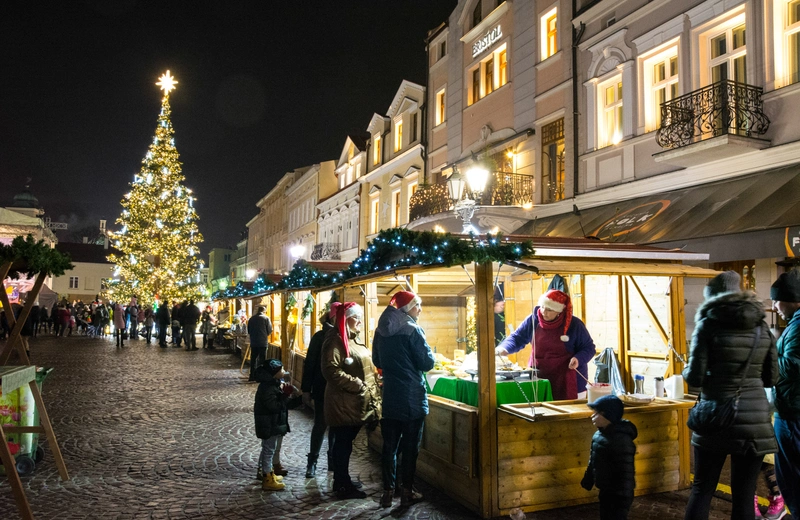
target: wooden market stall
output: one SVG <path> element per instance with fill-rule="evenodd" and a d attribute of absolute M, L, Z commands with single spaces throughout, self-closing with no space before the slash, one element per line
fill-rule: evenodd
<path fill-rule="evenodd" d="M 684 279 L 713 277 L 717 272 L 682 263 L 708 261 L 706 255 L 586 239 L 532 238 L 535 255 L 511 263 L 478 263 L 448 267 L 426 266 L 398 267 L 349 279 L 343 283 L 315 289 L 316 294 L 335 289 L 340 301 L 355 301 L 365 307 L 366 343 L 369 347 L 381 312 L 396 291 L 411 289 L 424 300 L 419 321 L 439 359 L 452 361 L 465 355 L 477 362 L 477 378 L 456 370 L 433 381 L 429 374 L 430 404 L 417 471 L 419 476 L 486 518 L 507 515 L 515 507 L 527 512 L 597 501 L 597 491 L 587 492 L 579 486 L 588 461 L 593 428 L 586 400 L 547 402 L 549 383 L 496 380 L 493 287 L 503 286 L 506 300 L 505 323 L 512 330 L 527 317 L 555 274 L 563 276 L 571 291 L 575 316 L 583 318 L 599 350 L 613 347 L 627 388 L 632 388 L 632 375 L 669 376 L 682 370 L 677 355 L 686 353 Z M 647 406 L 626 407 L 626 415 L 640 430 L 636 445 L 637 495 L 689 487 L 689 432 L 684 423 L 692 400 L 659 398 Z M 380 429 L 370 436 L 370 445 L 380 450 Z M 529 349 L 515 359 L 523 368 L 527 363 Z"/>

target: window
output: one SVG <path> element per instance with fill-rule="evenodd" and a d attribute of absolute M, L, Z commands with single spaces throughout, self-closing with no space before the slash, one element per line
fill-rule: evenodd
<path fill-rule="evenodd" d="M 400 200 L 400 190 L 397 190 L 392 193 L 393 206 L 392 204 L 392 227 L 399 227 L 400 223 L 400 211 L 401 207 Z"/>
<path fill-rule="evenodd" d="M 444 58 L 447 54 L 446 40 L 445 40 L 440 43 L 439 48 L 439 59 L 440 59 Z"/>
<path fill-rule="evenodd" d="M 379 196 L 377 195 L 371 199 L 370 231 L 370 233 L 373 234 L 378 233 L 379 229 Z"/>
<path fill-rule="evenodd" d="M 542 176 L 542 203 L 548 203 L 563 200 L 565 193 L 565 151 L 564 118 L 558 120 L 543 126 L 541 131 L 542 137 L 542 153 L 543 157 Z"/>
<path fill-rule="evenodd" d="M 435 126 L 442 124 L 446 119 L 446 104 L 445 89 L 442 89 L 436 93 L 436 101 L 435 108 L 436 106 L 435 119 Z"/>
<path fill-rule="evenodd" d="M 478 0 L 472 14 L 472 26 L 473 28 L 479 25 L 482 20 L 481 0 Z"/>
<path fill-rule="evenodd" d="M 395 122 L 394 129 L 394 151 L 397 152 L 402 148 L 403 138 L 403 124 L 402 120 L 400 120 Z"/>
<path fill-rule="evenodd" d="M 745 25 L 741 24 L 711 38 L 710 42 L 711 54 L 711 83 L 729 80 L 746 83 L 746 54 Z"/>
<path fill-rule="evenodd" d="M 410 143 L 416 142 L 418 133 L 418 114 L 414 113 L 411 117 L 411 128 Z"/>
<path fill-rule="evenodd" d="M 380 165 L 382 157 L 381 142 L 381 135 L 376 135 L 373 140 L 373 165 Z"/>
<path fill-rule="evenodd" d="M 599 102 L 598 105 L 600 107 L 598 119 L 599 123 L 598 127 L 599 133 L 598 146 L 602 147 L 617 143 L 622 140 L 623 132 L 623 111 L 622 82 L 620 77 L 616 77 L 600 85 L 598 89 Z"/>
<path fill-rule="evenodd" d="M 800 81 L 800 0 L 774 0 L 774 42 L 775 64 L 775 85 L 777 89 Z"/>
<path fill-rule="evenodd" d="M 70 276 L 69 279 L 69 289 L 78 289 L 79 287 L 79 277 L 75 276 Z"/>
<path fill-rule="evenodd" d="M 407 199 L 407 208 L 409 208 L 409 212 L 410 212 L 411 204 L 411 200 L 414 195 L 417 191 L 418 186 L 418 182 L 414 181 L 413 183 L 408 186 Z M 410 219 L 410 214 L 409 217 Z"/>
<path fill-rule="evenodd" d="M 471 105 L 504 85 L 508 82 L 508 66 L 506 44 L 503 44 L 486 58 L 473 68 L 469 73 L 471 76 L 470 90 L 468 98 L 468 104 Z"/>
<path fill-rule="evenodd" d="M 338 176 L 339 178 L 339 188 L 341 189 L 345 187 L 346 185 L 346 175 L 344 171 L 341 171 Z"/>
<path fill-rule="evenodd" d="M 543 61 L 552 56 L 558 52 L 557 31 L 557 8 L 556 6 L 542 16 L 540 20 L 541 48 L 541 60 Z"/>
<path fill-rule="evenodd" d="M 648 132 L 658 129 L 662 122 L 661 104 L 679 96 L 677 45 L 672 47 L 648 59 L 643 62 L 643 70 L 645 89 L 644 93 L 645 111 L 645 127 Z"/>

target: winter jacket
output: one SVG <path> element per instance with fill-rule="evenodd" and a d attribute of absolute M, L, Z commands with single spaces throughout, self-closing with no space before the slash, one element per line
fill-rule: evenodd
<path fill-rule="evenodd" d="M 689 360 L 683 376 L 689 385 L 702 388 L 701 399 L 720 401 L 734 397 L 742 379 L 745 366 L 754 344 L 756 327 L 761 327 L 761 336 L 742 384 L 738 412 L 735 423 L 719 433 L 701 435 L 693 431 L 691 444 L 711 451 L 735 454 L 763 455 L 777 451 L 777 447 L 764 388 L 774 386 L 778 369 L 775 342 L 764 320 L 765 314 L 762 304 L 752 292 L 724 293 L 706 300 L 697 310 Z"/>
<path fill-rule="evenodd" d="M 304 363 L 303 375 L 301 385 L 302 392 L 306 393 L 310 393 L 313 400 L 318 401 L 323 400 L 325 395 L 325 388 L 327 383 L 322 373 L 321 363 L 322 347 L 325 335 L 333 326 L 329 323 L 325 322 L 322 329 L 314 334 L 311 338 Z"/>
<path fill-rule="evenodd" d="M 201 320 L 202 324 L 201 325 L 200 332 L 203 334 L 211 334 L 214 330 L 215 327 L 213 315 L 208 311 L 203 311 L 202 313 Z"/>
<path fill-rule="evenodd" d="M 195 304 L 189 304 L 182 308 L 180 315 L 180 322 L 183 327 L 187 327 L 194 328 L 199 321 L 201 315 L 201 311 Z"/>
<path fill-rule="evenodd" d="M 636 447 L 633 440 L 639 435 L 636 426 L 629 421 L 624 419 L 617 423 L 613 423 L 593 434 L 590 460 L 581 484 L 585 489 L 590 490 L 593 485 L 605 493 L 621 496 L 633 497 L 635 486 L 635 459 Z"/>
<path fill-rule="evenodd" d="M 402 421 L 408 421 L 421 418 L 428 414 L 428 402 L 423 373 L 432 369 L 436 361 L 423 331 L 409 315 L 389 305 L 380 316 L 373 341 L 372 360 L 375 366 L 383 371 L 383 388 L 382 417 Z"/>
<path fill-rule="evenodd" d="M 783 419 L 792 420 L 800 419 L 800 309 L 793 315 L 777 343 L 778 369 L 778 375 L 775 387 L 775 406 L 778 412 L 778 416 Z"/>
<path fill-rule="evenodd" d="M 156 312 L 156 317 L 159 327 L 165 327 L 169 326 L 171 321 L 170 314 L 170 310 L 167 304 L 163 304 L 159 306 Z"/>
<path fill-rule="evenodd" d="M 113 309 L 113 313 L 114 325 L 115 329 L 120 330 L 125 328 L 125 312 L 121 304 L 116 304 Z"/>
<path fill-rule="evenodd" d="M 321 369 L 327 382 L 324 399 L 325 403 L 325 421 L 330 426 L 356 426 L 378 421 L 380 417 L 380 400 L 374 368 L 369 351 L 365 347 L 350 339 L 349 346 L 352 363 L 346 363 L 343 343 L 336 328 L 332 327 L 326 333 L 322 348 Z"/>
<path fill-rule="evenodd" d="M 272 326 L 269 318 L 263 313 L 259 313 L 248 319 L 247 330 L 250 340 L 251 346 L 256 347 L 266 347 L 268 344 L 269 336 L 272 332 Z"/>
<path fill-rule="evenodd" d="M 565 344 L 565 348 L 579 361 L 578 371 L 584 378 L 577 381 L 588 380 L 588 362 L 596 355 L 596 347 L 584 323 L 578 317 L 573 316 L 567 332 L 569 339 Z M 532 343 L 534 327 L 538 327 L 538 305 L 534 310 L 517 329 L 505 338 L 498 346 L 510 354 L 520 351 L 528 344 Z M 578 391 L 582 391 L 580 384 Z"/>
<path fill-rule="evenodd" d="M 255 369 L 254 378 L 260 383 L 256 393 L 254 405 L 254 414 L 256 434 L 258 438 L 266 439 L 276 435 L 284 435 L 290 431 L 288 420 L 288 398 L 281 388 L 281 382 L 273 377 L 264 365 Z"/>

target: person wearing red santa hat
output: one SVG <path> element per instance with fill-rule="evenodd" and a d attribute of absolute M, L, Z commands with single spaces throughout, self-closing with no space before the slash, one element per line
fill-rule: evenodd
<path fill-rule="evenodd" d="M 530 343 L 533 347 L 529 366 L 539 368 L 539 377 L 550 380 L 554 400 L 564 400 L 577 399 L 585 390 L 585 381 L 588 377 L 587 365 L 596 353 L 596 347 L 584 323 L 572 314 L 571 298 L 564 292 L 552 288 L 542 296 L 532 314 L 510 335 L 495 348 L 496 355 L 503 356 L 517 352 Z M 583 375 L 579 384 L 576 371 Z"/>
<path fill-rule="evenodd" d="M 349 462 L 355 438 L 364 424 L 375 424 L 379 421 L 381 400 L 370 351 L 356 339 L 362 328 L 363 309 L 355 302 L 345 302 L 336 309 L 335 325 L 326 333 L 322 348 L 321 365 L 323 375 L 327 382 L 324 395 L 324 412 L 325 420 L 335 437 L 332 453 L 334 478 L 333 487 L 339 499 L 365 498 L 366 494 L 352 480 L 349 473 Z"/>
<path fill-rule="evenodd" d="M 423 497 L 413 490 L 413 485 L 425 418 L 428 413 L 428 403 L 424 377 L 424 373 L 434 368 L 435 359 L 422 328 L 416 323 L 421 311 L 421 299 L 411 291 L 399 291 L 393 297 L 379 319 L 373 342 L 372 359 L 376 367 L 383 370 L 383 396 L 381 430 L 383 438 L 382 461 L 384 492 L 381 499 L 381 507 L 391 507 L 395 489 L 402 487 L 400 492 L 401 506 L 409 506 Z M 398 447 L 402 457 L 401 479 L 396 480 Z"/>

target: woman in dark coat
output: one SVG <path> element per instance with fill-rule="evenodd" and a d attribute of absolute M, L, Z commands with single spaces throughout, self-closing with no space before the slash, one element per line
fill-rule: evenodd
<path fill-rule="evenodd" d="M 738 412 L 734 425 L 714 434 L 691 434 L 694 448 L 694 480 L 691 494 L 685 515 L 686 520 L 708 519 L 711 500 L 727 457 L 731 456 L 732 519 L 753 519 L 753 498 L 763 456 L 778 451 L 764 388 L 773 386 L 777 375 L 777 354 L 775 342 L 764 320 L 764 307 L 753 292 L 740 292 L 740 276 L 732 271 L 726 271 L 710 281 L 704 292 L 706 299 L 697 311 L 689 361 L 683 375 L 689 385 L 702 388 L 701 399 L 722 401 L 734 397 L 741 381 L 741 391 Z M 744 370 L 754 348 L 750 364 L 745 376 Z M 756 345 L 756 330 L 761 329 L 760 338 Z"/>

